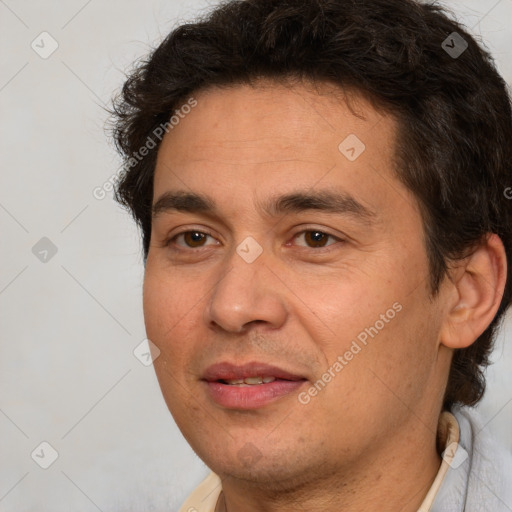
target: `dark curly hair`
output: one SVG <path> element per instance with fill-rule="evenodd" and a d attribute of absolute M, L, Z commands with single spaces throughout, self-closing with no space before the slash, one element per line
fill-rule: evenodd
<path fill-rule="evenodd" d="M 262 78 L 280 81 L 292 79 L 318 83 L 327 82 L 355 90 L 395 117 L 398 123 L 397 145 L 395 149 L 397 178 L 409 188 L 418 200 L 425 232 L 432 296 L 436 295 L 451 262 L 469 255 L 491 233 L 497 233 L 505 246 L 508 268 L 512 268 L 511 203 L 506 197 L 512 163 L 512 122 L 511 105 L 505 82 L 496 70 L 492 57 L 446 10 L 437 5 L 408 0 L 243 0 L 225 2 L 196 22 L 179 26 L 145 59 L 138 63 L 113 103 L 114 139 L 125 164 L 115 190 L 116 200 L 129 209 L 142 230 L 144 263 L 149 250 L 154 169 L 160 138 L 142 159 L 138 153 L 161 126 L 168 126 L 170 115 L 198 90 L 214 86 L 252 84 Z M 455 351 L 442 407 L 449 410 L 453 404 L 474 405 L 482 398 L 485 388 L 484 374 L 495 334 L 512 297 L 511 278 L 508 272 L 505 290 L 497 315 L 482 335 L 469 347 Z"/>

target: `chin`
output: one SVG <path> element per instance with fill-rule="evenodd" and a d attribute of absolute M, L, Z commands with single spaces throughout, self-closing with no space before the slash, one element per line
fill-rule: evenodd
<path fill-rule="evenodd" d="M 283 490 L 289 488 L 291 483 L 296 486 L 297 481 L 301 480 L 300 475 L 308 472 L 305 467 L 303 471 L 296 461 L 289 459 L 294 452 L 290 449 L 271 451 L 271 444 L 267 440 L 265 452 L 260 451 L 249 441 L 238 444 L 228 443 L 225 452 L 216 447 L 211 450 L 206 447 L 201 450 L 195 450 L 196 454 L 200 457 L 211 470 L 223 478 L 228 477 L 251 484 L 262 485 L 269 489 Z M 238 450 L 235 446 L 239 446 Z"/>

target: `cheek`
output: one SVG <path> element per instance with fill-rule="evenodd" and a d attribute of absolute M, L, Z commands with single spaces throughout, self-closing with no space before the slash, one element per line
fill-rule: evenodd
<path fill-rule="evenodd" d="M 178 269 L 167 268 L 158 263 L 151 263 L 149 257 L 144 278 L 143 295 L 143 306 L 146 328 L 161 336 L 166 333 L 170 334 L 175 330 L 180 329 L 182 323 L 186 322 L 187 316 L 194 313 L 194 306 L 198 307 L 201 294 L 200 280 L 196 280 L 192 283 L 186 282 Z"/>
<path fill-rule="evenodd" d="M 188 339 L 197 327 L 197 316 L 200 310 L 201 304 L 193 287 L 185 286 L 177 276 L 173 276 L 166 272 L 158 272 L 147 266 L 144 282 L 143 293 L 143 305 L 145 325 L 147 336 L 160 350 L 160 356 L 155 362 L 155 370 L 162 368 L 173 372 L 177 379 L 182 380 L 175 368 L 184 368 L 183 362 L 187 357 L 187 347 L 192 347 Z"/>
<path fill-rule="evenodd" d="M 391 309 L 397 295 L 389 286 L 378 281 L 378 275 L 363 274 L 355 271 L 349 276 L 332 276 L 329 282 L 324 283 L 320 286 L 312 280 L 309 286 L 295 288 L 297 294 L 308 308 L 302 308 L 306 314 L 300 320 L 319 347 L 324 350 L 331 359 L 344 354 L 350 347 L 352 342 L 360 334 L 362 339 L 366 336 L 365 331 L 379 321 L 380 315 Z M 320 326 L 321 332 L 313 328 L 314 324 Z"/>
<path fill-rule="evenodd" d="M 436 365 L 438 327 L 438 322 L 429 306 L 428 301 L 422 299 L 419 295 L 415 297 L 402 297 L 400 301 L 402 308 L 396 315 L 379 333 L 370 343 L 367 364 L 368 368 L 367 393 L 378 391 L 382 399 L 398 412 L 402 409 L 405 414 L 408 410 L 417 408 L 422 396 L 426 392 Z"/>
<path fill-rule="evenodd" d="M 160 349 L 160 356 L 154 360 L 153 365 L 165 402 L 178 425 L 182 425 L 187 415 L 192 414 L 197 405 L 189 391 L 189 364 L 193 346 L 190 337 L 197 328 L 197 320 L 195 330 L 192 325 L 192 316 L 198 314 L 198 309 L 193 308 L 197 301 L 192 294 L 187 294 L 184 290 L 195 289 L 183 285 L 177 276 L 172 276 L 167 272 L 157 272 L 152 266 L 147 266 L 144 282 L 143 293 L 143 300 L 144 318 L 147 337 Z"/>
<path fill-rule="evenodd" d="M 345 413 L 353 409 L 353 414 L 368 414 L 368 421 L 378 409 L 385 417 L 386 411 L 402 407 L 401 403 L 414 404 L 421 396 L 436 364 L 437 342 L 440 325 L 435 306 L 428 300 L 428 292 L 425 286 L 417 286 L 411 294 L 411 283 L 406 275 L 399 276 L 389 274 L 386 282 L 375 279 L 372 287 L 361 286 L 361 282 L 351 287 L 331 288 L 332 296 L 336 298 L 336 307 L 329 311 L 331 322 L 328 327 L 335 333 L 323 347 L 328 362 L 331 367 L 340 355 L 343 363 L 332 370 L 336 376 L 324 391 L 325 403 L 342 403 Z M 359 411 L 357 406 L 362 403 L 367 404 L 366 412 Z"/>

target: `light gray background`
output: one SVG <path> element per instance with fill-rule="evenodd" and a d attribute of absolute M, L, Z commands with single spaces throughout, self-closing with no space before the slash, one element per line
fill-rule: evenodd
<path fill-rule="evenodd" d="M 1 250 L 0 289 L 1 355 L 0 362 L 0 511 L 176 511 L 183 500 L 208 471 L 185 442 L 167 410 L 151 366 L 144 366 L 132 353 L 145 337 L 141 303 L 142 264 L 138 234 L 129 216 L 112 199 L 110 191 L 104 200 L 95 199 L 92 192 L 118 171 L 120 162 L 104 133 L 106 115 L 103 107 L 123 82 L 123 72 L 180 21 L 189 19 L 212 2 L 175 0 L 74 0 L 70 1 L 0 0 L 0 38 L 4 55 L 0 72 L 0 156 L 1 160 L 0 205 Z M 512 81 L 512 0 L 445 1 L 488 45 L 509 85 Z M 488 427 L 512 450 L 512 325 L 508 322 L 498 341 L 494 357 L 496 363 L 488 373 L 488 393 L 480 407 L 489 421 Z M 57 254 L 42 263 L 31 250 L 42 237 L 48 237 L 57 248 Z M 31 456 L 41 463 L 52 454 L 47 448 L 37 448 L 45 440 L 58 451 L 58 459 L 47 469 L 41 469 Z M 45 30 L 59 44 L 55 53 L 43 60 L 30 45 L 34 41 L 42 52 L 52 47 Z"/>

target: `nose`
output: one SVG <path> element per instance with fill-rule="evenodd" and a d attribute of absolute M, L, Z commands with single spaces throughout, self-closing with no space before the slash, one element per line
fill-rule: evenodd
<path fill-rule="evenodd" d="M 205 310 L 206 320 L 211 327 L 215 326 L 231 333 L 240 333 L 247 329 L 251 323 L 266 324 L 270 328 L 279 328 L 286 322 L 287 312 L 285 300 L 285 288 L 271 269 L 270 258 L 266 258 L 264 252 L 255 261 L 248 263 L 236 251 L 226 262 L 225 270 L 213 289 Z"/>

